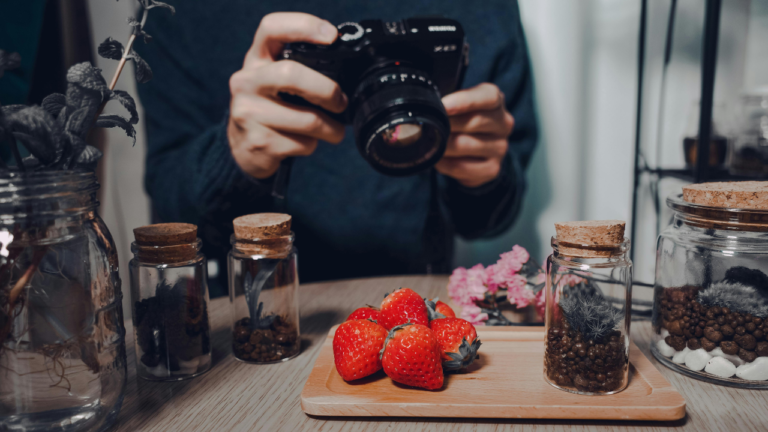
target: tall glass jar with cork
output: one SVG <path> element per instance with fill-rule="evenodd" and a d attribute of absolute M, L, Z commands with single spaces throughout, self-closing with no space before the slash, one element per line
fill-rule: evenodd
<path fill-rule="evenodd" d="M 146 226 L 134 229 L 135 241 L 132 245 L 134 256 L 130 263 L 131 288 L 138 376 L 144 379 L 158 381 L 174 381 L 197 376 L 209 370 L 212 365 L 209 317 L 209 295 L 207 287 L 207 268 L 205 256 L 200 252 L 203 243 L 197 236 L 197 228 L 194 224 L 170 223 Z"/>
<path fill-rule="evenodd" d="M 261 213 L 240 217 L 234 220 L 234 233 L 231 239 L 232 249 L 228 256 L 230 302 L 233 321 L 233 351 L 236 358 L 242 361 L 253 363 L 271 363 L 285 361 L 298 355 L 300 351 L 299 327 L 297 253 L 293 245 L 294 235 L 291 231 L 291 216 L 277 213 Z"/>
<path fill-rule="evenodd" d="M 628 257 L 630 242 L 624 236 L 625 222 L 608 220 L 556 223 L 556 237 L 552 238 L 553 253 L 547 260 L 544 376 L 547 382 L 559 389 L 584 395 L 613 394 L 625 389 L 628 384 L 628 368 L 632 275 L 632 264 Z"/>

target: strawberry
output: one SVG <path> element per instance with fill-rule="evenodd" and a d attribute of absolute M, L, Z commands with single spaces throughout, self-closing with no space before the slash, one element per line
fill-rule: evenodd
<path fill-rule="evenodd" d="M 333 341 L 334 358 L 337 371 L 345 381 L 349 381 L 369 376 L 382 368 L 382 364 L 379 356 L 388 333 L 383 327 L 370 320 L 355 320 L 342 323 L 336 330 Z"/>
<path fill-rule="evenodd" d="M 386 296 L 382 303 L 378 323 L 388 330 L 398 325 L 407 323 L 428 325 L 429 319 L 429 315 L 424 299 L 412 290 L 408 288 L 401 288 Z"/>
<path fill-rule="evenodd" d="M 354 320 L 359 319 L 371 319 L 378 322 L 379 316 L 379 310 L 375 308 L 368 306 L 370 307 L 363 307 L 359 308 L 354 311 L 347 317 L 346 321 Z"/>
<path fill-rule="evenodd" d="M 454 371 L 470 365 L 474 360 L 481 343 L 477 336 L 476 330 L 472 324 L 464 319 L 456 318 L 445 318 L 434 320 L 430 322 L 430 327 L 440 344 L 443 354 L 443 369 L 447 371 Z"/>
<path fill-rule="evenodd" d="M 456 317 L 455 313 L 449 306 L 438 299 L 438 298 L 428 300 L 424 299 L 428 309 L 429 317 L 430 321 L 435 319 L 446 318 L 454 318 Z"/>
<path fill-rule="evenodd" d="M 406 323 L 394 327 L 389 333 L 384 343 L 381 356 L 381 360 L 384 371 L 392 380 L 406 385 L 433 390 L 442 388 L 444 379 L 441 361 L 442 355 L 439 343 L 434 334 L 428 327 L 423 325 Z"/>

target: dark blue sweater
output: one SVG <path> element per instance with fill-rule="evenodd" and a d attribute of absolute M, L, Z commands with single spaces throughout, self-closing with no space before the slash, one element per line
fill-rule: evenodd
<path fill-rule="evenodd" d="M 429 171 L 403 179 L 379 175 L 359 155 L 350 129 L 338 147 L 321 142 L 313 156 L 295 159 L 287 192 L 287 212 L 291 214 L 300 258 L 300 275 L 302 282 L 376 275 L 450 271 L 454 233 L 469 239 L 493 236 L 507 229 L 517 215 L 525 184 L 524 173 L 537 139 L 530 66 L 516 2 L 511 0 L 474 1 L 456 0 L 321 1 L 317 0 L 176 0 L 177 15 L 171 17 L 162 12 L 152 13 L 146 30 L 155 38 L 152 44 L 136 48 L 154 69 L 154 80 L 138 87 L 145 112 L 148 140 L 146 187 L 159 220 L 198 223 L 206 254 L 223 265 L 235 216 L 274 210 L 270 180 L 258 181 L 242 173 L 231 156 L 226 137 L 226 118 L 230 96 L 227 79 L 240 68 L 262 16 L 273 11 L 303 11 L 336 23 L 371 18 L 394 20 L 412 16 L 443 15 L 462 22 L 470 45 L 470 65 L 463 87 L 483 82 L 495 82 L 506 95 L 508 108 L 516 122 L 501 176 L 493 182 L 476 189 L 465 188 L 453 180 Z"/>

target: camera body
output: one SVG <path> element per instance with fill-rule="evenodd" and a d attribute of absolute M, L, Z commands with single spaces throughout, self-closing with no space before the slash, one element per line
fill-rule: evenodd
<path fill-rule="evenodd" d="M 468 45 L 461 25 L 454 19 L 436 18 L 412 18 L 398 21 L 367 20 L 338 24 L 339 36 L 333 44 L 326 46 L 307 43 L 291 43 L 284 48 L 283 58 L 301 63 L 336 81 L 349 98 L 349 106 L 343 114 L 327 113 L 342 123 L 354 125 L 356 142 L 361 153 L 378 171 L 392 175 L 406 175 L 418 172 L 434 164 L 442 157 L 450 130 L 448 119 L 440 98 L 460 88 L 468 62 Z M 283 95 L 290 102 L 308 105 L 302 98 Z"/>

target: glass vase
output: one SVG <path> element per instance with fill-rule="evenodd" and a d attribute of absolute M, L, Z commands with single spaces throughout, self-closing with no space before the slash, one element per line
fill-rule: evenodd
<path fill-rule="evenodd" d="M 41 431 L 73 430 L 84 431 L 103 430 L 111 424 L 121 407 L 126 383 L 126 360 L 121 287 L 116 249 L 110 233 L 96 212 L 98 183 L 92 172 L 59 171 L 42 173 L 0 173 L 0 430 Z"/>

